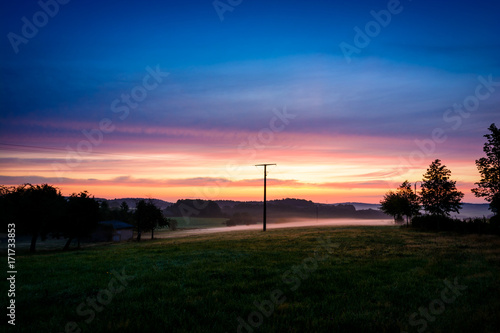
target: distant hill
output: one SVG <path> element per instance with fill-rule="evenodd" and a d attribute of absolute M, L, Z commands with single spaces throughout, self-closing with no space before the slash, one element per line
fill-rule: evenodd
<path fill-rule="evenodd" d="M 479 204 L 463 203 L 459 214 L 453 213 L 451 215 L 452 217 L 463 218 L 481 217 L 486 216 L 484 217 L 489 217 L 493 216 L 492 212 L 489 209 L 489 204 Z M 357 210 L 366 209 L 373 209 L 380 210 L 380 204 L 371 204 L 352 202 L 339 203 L 346 205 L 353 205 Z"/>
<path fill-rule="evenodd" d="M 227 200 L 218 200 L 214 201 L 219 205 L 220 208 L 224 210 L 224 209 L 231 208 L 240 203 L 242 203 L 241 201 Z M 250 201 L 255 203 L 258 201 Z"/>
<path fill-rule="evenodd" d="M 379 210 L 380 208 L 380 204 L 372 204 L 356 202 L 344 202 L 342 203 L 334 203 L 334 205 L 351 205 L 355 207 L 357 209 L 355 210 L 374 209 Z"/>
<path fill-rule="evenodd" d="M 136 203 L 140 201 L 141 200 L 146 200 L 146 201 L 150 200 L 159 208 L 163 210 L 173 204 L 173 203 L 158 199 L 140 198 L 123 198 L 119 199 L 97 199 L 98 201 L 102 201 L 106 200 L 108 203 L 110 208 L 119 208 L 121 204 L 125 201 L 129 207 L 129 208 L 133 209 L 136 207 Z"/>
<path fill-rule="evenodd" d="M 463 204 L 462 205 L 462 209 L 460 210 L 460 214 L 452 213 L 452 217 L 464 218 L 479 217 L 489 217 L 493 216 L 493 214 L 489 209 L 489 204 L 477 204 L 465 203 Z"/>
<path fill-rule="evenodd" d="M 165 214 L 172 216 L 186 216 L 186 215 L 199 217 L 216 218 L 225 217 L 225 215 L 222 211 L 220 207 L 216 202 L 208 200 L 194 199 L 182 199 L 171 205 L 165 210 Z"/>
<path fill-rule="evenodd" d="M 391 217 L 378 210 L 368 209 L 357 210 L 353 205 L 345 204 L 318 204 L 311 201 L 300 199 L 292 199 L 288 198 L 279 200 L 271 200 L 267 202 L 267 215 L 270 221 L 283 221 L 292 218 L 305 218 L 309 219 L 322 218 L 348 218 L 371 219 L 387 219 Z M 252 201 L 250 202 L 222 202 L 223 206 L 222 211 L 226 214 L 231 216 L 237 213 L 247 213 L 251 215 L 258 216 L 262 215 L 263 207 L 263 202 Z"/>
<path fill-rule="evenodd" d="M 372 204 L 356 202 L 348 202 L 328 204 L 321 204 L 302 199 L 289 199 L 271 200 L 267 202 L 267 207 L 268 217 L 272 220 L 276 220 L 290 217 L 301 218 L 343 218 L 377 219 L 386 219 L 391 217 L 380 211 L 380 204 Z M 219 206 L 220 211 L 214 207 L 213 212 L 217 212 L 216 216 L 210 217 L 220 217 L 222 211 L 222 215 L 229 217 L 236 213 L 248 213 L 260 216 L 264 207 L 262 201 L 245 201 L 223 200 L 216 200 L 212 202 Z M 459 214 L 452 214 L 452 217 L 464 218 L 479 217 L 490 217 L 493 215 L 489 209 L 489 204 L 478 204 L 464 203 Z M 118 208 L 124 200 L 133 210 L 139 200 L 151 200 L 148 198 L 123 198 L 119 199 L 108 199 L 109 208 Z M 174 203 L 158 199 L 151 199 L 156 206 L 163 210 L 174 205 Z M 202 215 L 207 216 L 206 211 Z M 102 201 L 106 199 L 96 199 Z"/>

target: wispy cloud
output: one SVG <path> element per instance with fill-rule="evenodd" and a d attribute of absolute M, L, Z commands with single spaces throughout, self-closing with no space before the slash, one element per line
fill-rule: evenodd
<path fill-rule="evenodd" d="M 131 191 L 138 195 L 146 191 L 155 196 L 189 196 L 192 189 L 217 184 L 227 189 L 220 196 L 260 197 L 260 170 L 252 169 L 254 164 L 265 161 L 278 163 L 268 181 L 283 194 L 300 192 L 304 197 L 352 196 L 344 201 L 354 201 L 366 194 L 372 201 L 385 192 L 384 181 L 419 180 L 429 162 L 440 157 L 467 188 L 477 174 L 473 161 L 481 156 L 486 128 L 499 117 L 500 88 L 454 128 L 444 117 L 445 112 L 475 92 L 479 75 L 492 75 L 493 81 L 500 82 L 500 49 L 495 41 L 499 25 L 497 2 L 476 3 L 468 0 L 453 5 L 419 2 L 404 4 L 405 10 L 348 66 L 337 46 L 341 41 L 353 38 L 353 26 L 364 26 L 372 10 L 380 10 L 379 5 L 366 1 L 340 3 L 324 1 L 311 6 L 304 2 L 258 2 L 240 9 L 227 24 L 221 24 L 209 3 L 151 1 L 147 3 L 124 2 L 118 7 L 96 1 L 70 4 L 16 55 L 6 37 L 2 41 L 2 88 L 0 92 L 0 180 L 8 183 L 37 182 L 58 183 L 68 191 L 88 188 L 109 196 Z M 168 77 L 123 119 L 111 107 L 113 100 L 125 98 L 144 79 L 145 67 L 156 64 L 169 73 Z M 1 11 L 4 37 L 11 31 L 20 33 L 20 18 L 40 9 L 36 3 L 15 2 Z M 275 115 L 273 110 L 285 107 L 297 117 L 264 144 L 259 140 Z M 109 119 L 115 127 L 85 153 L 81 147 L 89 147 L 87 132 L 97 129 L 102 119 Z M 431 140 L 434 129 L 443 129 L 447 138 L 424 154 L 419 144 Z M 70 151 L 80 153 L 79 162 L 69 167 Z M 63 175 L 55 176 L 54 165 L 64 165 Z M 92 13 L 92 24 L 88 24 L 83 13 Z M 402 159 L 407 160 L 403 173 L 399 168 Z M 236 171 L 228 171 L 228 164 L 236 165 Z"/>

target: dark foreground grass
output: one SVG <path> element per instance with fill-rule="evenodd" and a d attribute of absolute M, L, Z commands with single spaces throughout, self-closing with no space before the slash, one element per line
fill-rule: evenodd
<path fill-rule="evenodd" d="M 331 227 L 237 232 L 111 245 L 64 253 L 58 252 L 19 255 L 17 259 L 16 326 L 9 331 L 35 332 L 108 332 L 238 332 L 290 332 L 431 332 L 500 332 L 500 238 L 496 236 L 466 235 L 426 233 L 392 227 Z M 133 277 L 121 282 L 115 277 L 123 273 Z M 445 280 L 458 285 L 454 290 L 446 289 Z"/>

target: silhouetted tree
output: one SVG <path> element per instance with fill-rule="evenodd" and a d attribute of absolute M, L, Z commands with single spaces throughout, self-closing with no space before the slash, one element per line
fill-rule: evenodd
<path fill-rule="evenodd" d="M 16 232 L 31 235 L 30 252 L 35 252 L 38 237 L 44 240 L 50 232 L 57 230 L 59 223 L 63 216 L 65 201 L 58 189 L 48 184 L 36 185 L 28 184 L 24 184 L 19 186 L 10 188 L 4 186 L 1 191 L 2 213 L 2 217 L 7 223 L 16 222 Z"/>
<path fill-rule="evenodd" d="M 8 224 L 14 222 L 15 222 L 12 216 L 11 215 L 11 210 L 9 206 L 8 200 L 10 199 L 11 193 L 11 192 L 15 190 L 15 188 L 2 185 L 0 185 L 0 225 L 3 229 L 2 230 L 6 229 Z"/>
<path fill-rule="evenodd" d="M 464 194 L 456 189 L 456 182 L 450 180 L 451 172 L 445 165 L 442 165 L 440 160 L 436 159 L 429 167 L 423 177 L 424 177 L 421 186 L 421 201 L 424 208 L 430 215 L 445 216 L 449 216 L 451 212 L 459 213 L 461 206 L 461 199 L 463 198 Z"/>
<path fill-rule="evenodd" d="M 500 128 L 499 130 L 494 123 L 487 129 L 492 133 L 483 136 L 488 140 L 484 145 L 483 150 L 486 155 L 475 162 L 481 176 L 481 180 L 475 184 L 479 187 L 472 189 L 472 191 L 476 197 L 485 197 L 488 202 L 490 202 L 490 209 L 498 216 L 500 209 Z"/>
<path fill-rule="evenodd" d="M 134 213 L 135 224 L 136 224 L 138 234 L 137 235 L 137 241 L 141 240 L 142 231 L 146 228 L 147 228 L 147 211 L 146 204 L 145 200 L 140 200 L 136 205 L 136 209 Z"/>
<path fill-rule="evenodd" d="M 166 218 L 166 224 L 169 228 L 172 232 L 173 231 L 177 230 L 178 223 L 176 219 L 168 218 Z"/>
<path fill-rule="evenodd" d="M 397 193 L 404 199 L 403 204 L 403 214 L 406 218 L 408 225 L 409 219 L 420 214 L 420 205 L 418 195 L 412 190 L 411 185 L 406 179 L 400 186 Z"/>
<path fill-rule="evenodd" d="M 67 213 L 67 220 L 64 226 L 63 235 L 68 238 L 64 248 L 66 251 L 69 247 L 71 242 L 76 238 L 78 243 L 78 247 L 80 247 L 80 241 L 82 237 L 89 235 L 96 228 L 99 221 L 99 203 L 94 198 L 90 196 L 88 192 L 85 191 L 78 194 L 73 194 L 68 198 Z"/>
<path fill-rule="evenodd" d="M 120 212 L 124 214 L 124 215 L 129 213 L 129 207 L 127 203 L 128 202 L 123 201 L 120 206 Z"/>
<path fill-rule="evenodd" d="M 170 219 L 164 217 L 161 211 L 161 209 L 157 208 L 157 215 L 159 211 L 159 214 L 156 219 L 156 224 L 152 227 L 151 231 L 152 229 L 151 239 L 155 238 L 154 237 L 154 231 L 155 229 L 167 226 L 175 226 L 174 228 L 176 228 L 176 222 L 174 219 L 175 222 L 170 222 Z"/>
<path fill-rule="evenodd" d="M 135 215 L 136 224 L 138 232 L 137 241 L 141 241 L 141 235 L 143 231 L 152 231 L 151 238 L 152 240 L 154 237 L 154 230 L 159 227 L 168 225 L 168 220 L 164 218 L 160 208 L 156 207 L 152 201 L 140 200 L 137 204 L 136 208 Z"/>
<path fill-rule="evenodd" d="M 105 221 L 113 219 L 113 215 L 111 210 L 109 206 L 109 204 L 107 200 L 104 200 L 99 203 L 99 210 L 100 220 Z"/>
<path fill-rule="evenodd" d="M 396 221 L 401 220 L 406 217 L 407 225 L 410 218 L 417 215 L 419 212 L 420 208 L 418 196 L 412 191 L 411 184 L 406 179 L 399 187 L 395 193 L 391 191 L 386 194 L 381 202 L 381 210 L 385 213 L 394 217 Z"/>
<path fill-rule="evenodd" d="M 112 211 L 117 214 L 113 218 L 129 223 L 133 223 L 134 216 L 130 209 L 128 205 L 124 200 L 117 211 Z"/>
<path fill-rule="evenodd" d="M 393 217 L 397 223 L 403 220 L 403 203 L 404 199 L 397 193 L 393 191 L 389 191 L 389 192 L 385 194 L 383 200 L 380 201 L 381 205 L 381 211 Z"/>

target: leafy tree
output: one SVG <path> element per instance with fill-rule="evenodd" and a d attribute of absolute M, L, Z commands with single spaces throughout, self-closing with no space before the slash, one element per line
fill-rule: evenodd
<path fill-rule="evenodd" d="M 129 210 L 129 207 L 126 201 L 123 201 L 120 205 L 120 210 L 125 212 L 126 214 Z"/>
<path fill-rule="evenodd" d="M 166 218 L 166 224 L 169 228 L 172 232 L 173 231 L 177 230 L 178 223 L 176 219 L 168 218 Z"/>
<path fill-rule="evenodd" d="M 12 188 L 9 187 L 4 185 L 0 185 L 0 199 L 3 198 L 12 191 Z"/>
<path fill-rule="evenodd" d="M 80 247 L 80 242 L 81 238 L 89 235 L 96 228 L 99 221 L 100 213 L 99 208 L 99 203 L 86 191 L 76 194 L 72 194 L 68 199 L 67 210 L 67 217 L 68 221 L 64 224 L 63 231 L 64 236 L 68 238 L 68 239 L 64 247 L 64 251 L 68 249 L 71 242 L 76 238 L 78 242 L 78 247 Z"/>
<path fill-rule="evenodd" d="M 120 206 L 120 213 L 124 215 L 127 215 L 128 214 L 130 209 L 126 201 L 123 201 Z"/>
<path fill-rule="evenodd" d="M 136 224 L 138 234 L 137 235 L 137 241 L 141 240 L 142 231 L 146 229 L 147 227 L 147 208 L 145 200 L 140 200 L 136 205 L 136 209 L 134 213 L 135 224 Z"/>
<path fill-rule="evenodd" d="M 177 225 L 175 220 L 171 222 L 170 219 L 164 217 L 161 211 L 161 209 L 157 208 L 157 212 L 155 212 L 156 217 L 155 219 L 155 223 L 151 229 L 152 234 L 151 235 L 151 239 L 155 238 L 154 237 L 154 230 L 165 226 L 171 226 L 175 228 L 176 228 Z"/>
<path fill-rule="evenodd" d="M 133 218 L 134 220 L 133 214 L 130 210 L 129 206 L 128 205 L 125 201 L 123 201 L 120 206 L 118 210 L 117 212 L 116 210 L 116 219 L 129 223 L 133 223 Z"/>
<path fill-rule="evenodd" d="M 48 233 L 55 231 L 63 216 L 65 201 L 58 189 L 48 184 L 36 185 L 28 184 L 24 184 L 19 186 L 10 188 L 6 187 L 2 187 L 1 193 L 2 217 L 8 223 L 16 222 L 16 230 L 20 233 L 30 234 L 31 238 L 30 252 L 36 252 L 36 242 L 39 237 L 43 240 L 47 237 Z"/>
<path fill-rule="evenodd" d="M 380 201 L 381 205 L 381 210 L 385 213 L 393 217 L 396 222 L 403 220 L 403 198 L 394 191 L 390 191 L 384 195 L 384 199 Z"/>
<path fill-rule="evenodd" d="M 408 181 L 404 181 L 397 190 L 396 192 L 390 191 L 386 194 L 381 202 L 381 210 L 385 213 L 389 215 L 393 216 L 396 221 L 401 221 L 405 215 L 408 224 L 409 218 L 418 214 L 420 208 L 418 200 L 418 196 L 411 190 L 411 185 Z"/>
<path fill-rule="evenodd" d="M 152 240 L 154 237 L 154 230 L 159 227 L 168 225 L 168 221 L 163 216 L 161 209 L 155 206 L 152 201 L 141 200 L 136 204 L 135 219 L 138 232 L 137 241 L 141 241 L 141 236 L 143 231 L 152 231 L 151 238 Z"/>
<path fill-rule="evenodd" d="M 475 162 L 481 176 L 481 180 L 479 182 L 475 183 L 478 187 L 472 190 L 476 197 L 485 197 L 488 202 L 490 202 L 490 208 L 497 216 L 500 209 L 500 128 L 499 130 L 494 123 L 487 129 L 492 133 L 483 136 L 488 140 L 484 145 L 483 150 L 486 155 Z"/>
<path fill-rule="evenodd" d="M 500 195 L 498 194 L 496 194 L 492 199 L 490 204 L 490 208 L 494 214 L 498 217 L 500 214 Z"/>
<path fill-rule="evenodd" d="M 99 205 L 99 209 L 100 219 L 104 221 L 111 220 L 112 218 L 112 213 L 107 200 L 102 200 Z"/>
<path fill-rule="evenodd" d="M 419 198 L 417 194 L 413 191 L 411 187 L 411 182 L 410 184 L 407 180 L 401 184 L 398 190 L 398 194 L 404 199 L 403 204 L 403 215 L 406 216 L 407 222 L 408 223 L 409 219 L 420 214 L 420 207 Z"/>
<path fill-rule="evenodd" d="M 456 181 L 450 181 L 451 171 L 444 165 L 442 165 L 440 160 L 436 159 L 429 167 L 423 176 L 423 180 L 421 186 L 421 201 L 424 208 L 429 214 L 437 216 L 449 216 L 451 212 L 459 213 L 461 206 L 461 199 L 463 198 L 464 194 L 456 189 Z"/>
<path fill-rule="evenodd" d="M 13 222 L 13 220 L 11 216 L 10 215 L 9 206 L 10 206 L 8 202 L 10 194 L 14 189 L 14 188 L 2 185 L 0 185 L 0 224 L 3 228 L 4 231 L 8 224 Z"/>

